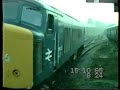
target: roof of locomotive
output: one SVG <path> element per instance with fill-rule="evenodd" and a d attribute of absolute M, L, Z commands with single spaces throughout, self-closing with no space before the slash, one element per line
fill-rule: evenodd
<path fill-rule="evenodd" d="M 119 26 L 115 24 L 111 24 L 107 26 L 106 29 L 116 27 L 117 27 Z"/>
<path fill-rule="evenodd" d="M 52 6 L 49 5 L 40 0 L 23 0 L 29 2 L 30 3 L 35 4 L 47 10 L 49 10 L 53 12 L 62 16 L 62 17 L 66 17 L 66 16 L 74 20 L 75 21 L 79 22 L 80 24 L 80 21 L 65 13 L 64 13 L 61 11 Z"/>
<path fill-rule="evenodd" d="M 62 20 L 66 23 L 71 25 L 72 22 L 72 25 L 78 26 L 82 25 L 80 26 L 83 26 L 82 22 L 81 24 L 80 21 L 76 19 L 71 16 L 66 14 L 52 6 L 49 5 L 40 0 L 2 0 L 5 1 L 11 1 L 9 2 L 14 1 L 20 1 L 27 2 L 31 4 L 35 4 L 34 5 L 45 9 L 55 13 L 59 16 L 61 17 L 65 17 L 60 19 Z"/>

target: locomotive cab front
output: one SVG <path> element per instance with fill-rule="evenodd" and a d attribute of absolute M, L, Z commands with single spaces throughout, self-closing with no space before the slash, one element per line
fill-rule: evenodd
<path fill-rule="evenodd" d="M 14 89 L 21 88 L 31 88 L 33 85 L 33 34 L 30 30 L 19 26 L 19 17 L 20 13 L 19 9 L 20 6 L 18 2 L 14 0 L 12 1 L 4 0 L 3 3 L 3 27 L 2 31 L 3 37 L 3 49 L 2 53 L 3 77 L 3 87 L 8 88 L 16 88 Z"/>
<path fill-rule="evenodd" d="M 43 24 L 43 20 L 45 16 L 45 14 L 43 17 L 43 11 L 40 11 L 41 8 L 35 5 L 36 3 L 35 1 L 31 0 L 3 0 L 3 87 L 8 88 L 16 88 L 14 89 L 21 88 L 31 88 L 35 85 L 37 80 L 38 80 L 38 76 L 39 76 L 43 77 L 40 75 L 42 72 L 42 41 L 43 43 L 42 39 L 44 38 L 43 30 L 45 29 L 45 24 Z M 45 78 L 41 78 L 42 80 Z"/>

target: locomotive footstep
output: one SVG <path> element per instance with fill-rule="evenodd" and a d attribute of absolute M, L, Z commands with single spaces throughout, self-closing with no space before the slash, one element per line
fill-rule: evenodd
<path fill-rule="evenodd" d="M 54 84 L 56 82 L 54 81 L 51 83 Z"/>
<path fill-rule="evenodd" d="M 48 89 L 50 87 L 48 85 L 44 84 L 43 87 Z"/>

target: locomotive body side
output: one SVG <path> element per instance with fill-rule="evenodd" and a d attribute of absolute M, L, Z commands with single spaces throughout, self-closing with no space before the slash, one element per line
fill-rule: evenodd
<path fill-rule="evenodd" d="M 33 0 L 3 0 L 3 16 L 4 23 L 7 23 L 11 25 L 15 25 L 22 28 L 28 29 L 33 35 L 33 41 L 31 44 L 26 42 L 26 43 L 21 42 L 23 43 L 21 44 L 26 44 L 26 47 L 32 45 L 33 52 L 32 50 L 27 53 L 23 53 L 28 56 L 32 59 L 32 60 L 27 64 L 32 63 L 33 67 L 33 71 L 31 68 L 31 72 L 33 72 L 31 79 L 31 81 L 33 77 L 33 86 L 37 86 L 38 85 L 52 74 L 59 68 L 73 55 L 77 52 L 80 47 L 84 45 L 84 27 L 81 22 L 80 22 L 73 18 L 61 12 L 56 9 L 45 4 L 39 1 L 40 2 Z M 10 86 L 10 84 L 5 87 L 12 88 L 25 88 L 24 85 L 19 86 L 21 87 L 16 87 L 19 83 L 18 84 L 16 80 L 16 86 Z M 20 64 L 24 63 L 24 61 L 21 61 Z M 26 64 L 26 67 L 31 66 Z M 16 55 L 18 52 L 20 51 L 16 51 Z M 32 55 L 30 55 L 27 54 L 32 53 Z M 6 48 L 5 45 L 4 48 Z M 23 81 L 20 82 L 23 83 Z M 13 17 L 11 16 L 14 15 Z M 22 33 L 21 36 L 22 38 Z M 17 58 L 16 61 L 17 63 Z M 32 57 L 33 55 L 33 59 Z"/>

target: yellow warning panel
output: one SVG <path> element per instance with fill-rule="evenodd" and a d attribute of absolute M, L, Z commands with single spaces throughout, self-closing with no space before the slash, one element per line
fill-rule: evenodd
<path fill-rule="evenodd" d="M 32 32 L 24 28 L 19 27 L 14 25 L 6 24 L 4 22 L 3 27 L 3 59 L 2 57 L 3 61 L 3 87 L 12 88 L 31 88 L 33 84 L 33 36 Z"/>

